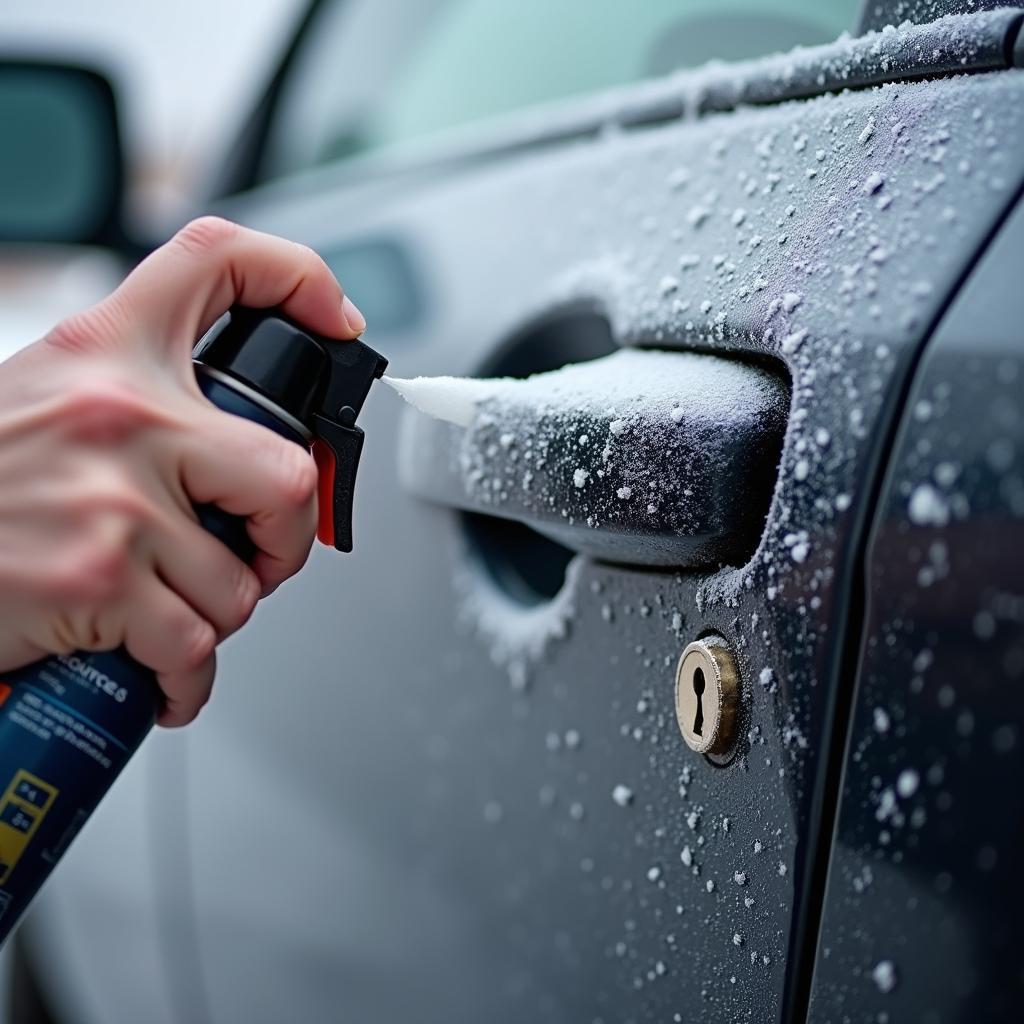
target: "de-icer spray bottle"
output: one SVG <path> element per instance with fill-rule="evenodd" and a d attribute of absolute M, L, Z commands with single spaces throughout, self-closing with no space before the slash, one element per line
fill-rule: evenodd
<path fill-rule="evenodd" d="M 120 650 L 52 656 L 17 670 L 0 673 L 0 944 L 7 937 L 62 855 L 153 725 L 162 700 L 154 673 Z M 223 411 L 249 419 L 300 445 L 312 446 L 320 473 L 320 539 L 342 551 L 352 550 L 351 517 L 355 480 L 364 434 L 354 423 L 373 381 L 383 374 L 387 361 L 360 341 L 334 341 L 313 335 L 277 311 L 234 308 L 227 322 L 211 331 L 194 352 L 197 381 L 205 396 Z M 254 554 L 244 521 L 210 505 L 195 509 L 202 525 L 246 561 Z"/>

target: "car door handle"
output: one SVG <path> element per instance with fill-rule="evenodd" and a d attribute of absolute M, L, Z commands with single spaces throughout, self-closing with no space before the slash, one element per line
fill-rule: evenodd
<path fill-rule="evenodd" d="M 399 446 L 399 476 L 407 490 L 427 501 L 461 510 L 515 520 L 577 552 L 617 563 L 671 567 L 741 564 L 752 553 L 763 527 L 775 479 L 789 407 L 787 378 L 763 366 L 710 354 L 625 348 L 605 357 L 525 379 L 481 382 L 470 411 L 457 413 L 460 424 L 443 421 L 411 408 L 404 413 Z"/>

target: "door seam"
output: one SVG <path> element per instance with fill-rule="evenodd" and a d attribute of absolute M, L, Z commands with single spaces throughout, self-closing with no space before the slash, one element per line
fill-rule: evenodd
<path fill-rule="evenodd" d="M 788 977 L 782 1016 L 784 1024 L 806 1024 L 810 1010 L 810 1000 L 833 852 L 835 848 L 846 763 L 852 737 L 856 691 L 868 637 L 869 557 L 877 531 L 881 497 L 890 472 L 891 456 L 905 417 L 909 397 L 920 374 L 920 367 L 936 331 L 984 255 L 1024 195 L 1023 179 L 972 253 L 907 360 L 898 384 L 880 415 L 884 425 L 876 434 L 868 459 L 868 498 L 859 505 L 858 520 L 854 529 L 855 549 L 848 562 L 849 577 L 843 591 L 848 593 L 849 614 L 841 617 L 840 651 L 826 726 L 828 737 L 824 760 L 825 767 L 816 786 L 815 809 L 819 826 L 809 831 L 809 870 L 799 905 L 803 907 L 804 920 L 798 923 L 789 948 L 795 952 L 796 966 Z"/>

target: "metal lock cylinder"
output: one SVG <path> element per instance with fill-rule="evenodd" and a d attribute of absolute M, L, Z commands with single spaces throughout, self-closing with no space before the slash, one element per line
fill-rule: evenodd
<path fill-rule="evenodd" d="M 675 685 L 675 700 L 677 719 L 684 740 L 696 753 L 721 755 L 728 752 L 734 741 L 739 715 L 740 693 L 740 679 L 736 662 L 724 639 L 717 636 L 707 636 L 691 643 L 684 649 L 677 666 Z"/>

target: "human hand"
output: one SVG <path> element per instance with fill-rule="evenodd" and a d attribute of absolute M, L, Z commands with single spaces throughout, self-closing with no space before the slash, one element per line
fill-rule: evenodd
<path fill-rule="evenodd" d="M 322 260 L 306 247 L 210 217 L 193 222 L 141 263 L 107 300 L 58 324 L 47 336 L 0 365 L 0 670 L 16 668 L 50 654 L 113 649 L 123 644 L 134 658 L 155 671 L 166 702 L 158 721 L 170 727 L 191 721 L 208 698 L 215 671 L 215 644 L 247 622 L 259 597 L 298 571 L 308 555 L 316 525 L 317 472 L 310 453 L 265 428 L 216 409 L 198 390 L 190 356 L 196 339 L 235 302 L 252 307 L 279 306 L 294 319 L 328 337 L 354 338 L 366 324 Z M 205 502 L 245 518 L 258 553 L 248 566 L 199 526 L 192 505 Z"/>

